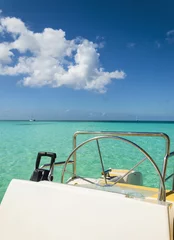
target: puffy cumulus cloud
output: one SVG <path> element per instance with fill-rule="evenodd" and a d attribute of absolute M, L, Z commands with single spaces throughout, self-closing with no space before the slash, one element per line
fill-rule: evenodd
<path fill-rule="evenodd" d="M 1 24 L 4 29 L 4 31 L 6 31 L 10 33 L 19 34 L 23 33 L 27 31 L 27 29 L 25 25 L 21 20 L 14 17 L 10 18 L 11 17 L 7 17 L 5 18 L 1 18 Z"/>
<path fill-rule="evenodd" d="M 28 28 L 23 21 L 14 17 L 0 18 L 0 35 L 1 34 L 11 37 L 12 41 L 4 42 L 0 44 L 0 75 L 21 76 L 20 83 L 25 86 L 39 87 L 47 85 L 51 87 L 56 87 L 67 86 L 76 89 L 80 89 L 93 90 L 102 93 L 106 92 L 106 86 L 110 83 L 112 79 L 123 79 L 127 75 L 122 71 L 118 71 L 108 72 L 101 68 L 99 60 L 100 55 L 98 51 L 100 44 L 96 44 L 86 39 L 80 38 L 69 40 L 66 39 L 65 33 L 62 29 L 56 30 L 50 28 L 46 28 L 40 33 L 35 33 Z"/>
<path fill-rule="evenodd" d="M 0 62 L 3 63 L 7 64 L 11 62 L 12 60 L 12 56 L 14 55 L 10 50 L 9 44 L 7 43 L 0 43 Z"/>

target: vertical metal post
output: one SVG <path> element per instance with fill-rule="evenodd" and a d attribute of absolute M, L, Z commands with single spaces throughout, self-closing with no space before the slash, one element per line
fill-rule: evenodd
<path fill-rule="evenodd" d="M 168 159 L 170 155 L 170 140 L 168 136 L 166 135 L 165 134 L 166 146 L 166 154 L 164 158 L 162 172 L 161 176 L 162 175 L 164 185 L 165 185 L 166 171 L 167 167 Z M 166 199 L 166 195 L 164 192 L 165 196 L 161 196 L 163 195 L 162 184 L 160 183 L 159 199 L 165 199 L 164 202 Z"/>
<path fill-rule="evenodd" d="M 99 144 L 98 140 L 96 140 L 99 154 L 101 164 L 104 177 L 105 181 L 105 184 L 107 184 L 106 174 L 105 173 L 104 166 L 101 153 Z"/>
<path fill-rule="evenodd" d="M 166 155 L 164 158 L 163 167 L 162 172 L 162 176 L 164 184 L 165 184 L 166 172 L 167 164 L 169 156 L 167 152 Z M 164 202 L 166 200 L 166 196 L 161 196 L 165 193 L 164 192 L 162 189 L 162 185 L 160 184 L 159 198 L 160 200 L 165 199 Z"/>
<path fill-rule="evenodd" d="M 73 155 L 73 162 L 74 160 L 73 167 L 73 174 L 75 177 L 76 173 L 76 150 Z M 74 133 L 73 140 L 73 151 L 75 149 L 77 144 L 76 143 L 76 139 L 77 135 L 75 134 Z"/>

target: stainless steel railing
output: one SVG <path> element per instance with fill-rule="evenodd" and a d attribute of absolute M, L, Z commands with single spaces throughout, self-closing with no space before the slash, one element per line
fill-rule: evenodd
<path fill-rule="evenodd" d="M 77 142 L 76 144 L 76 139 L 78 135 L 90 135 L 88 134 L 95 135 L 99 135 L 116 136 L 127 137 L 131 136 L 146 137 L 160 137 L 164 139 L 165 139 L 166 143 L 166 148 L 164 160 L 163 165 L 162 175 L 165 180 L 166 169 L 167 165 L 167 161 L 170 154 L 170 139 L 168 135 L 164 133 L 154 132 L 149 133 L 147 132 L 126 132 L 108 131 L 94 131 L 96 132 L 90 131 L 78 131 L 74 133 L 73 138 L 73 149 L 76 148 Z M 76 164 L 76 156 L 75 152 L 73 156 L 74 164 L 74 173 L 76 170 L 75 166 Z"/>
<path fill-rule="evenodd" d="M 158 174 L 160 181 L 160 190 L 158 198 L 161 201 L 166 201 L 165 184 L 164 185 L 165 180 L 164 175 L 162 175 L 158 167 L 155 162 L 149 154 L 143 149 L 140 146 L 129 140 L 121 137 L 119 136 L 132 136 L 161 137 L 165 139 L 166 141 L 166 151 L 164 161 L 165 164 L 167 164 L 168 157 L 170 149 L 170 141 L 169 136 L 163 133 L 148 133 L 128 132 L 99 132 L 83 131 L 79 131 L 74 134 L 73 139 L 73 150 L 67 159 L 62 172 L 61 182 L 64 182 L 64 176 L 66 168 L 66 166 L 71 157 L 73 156 L 73 162 L 74 160 L 73 167 L 73 176 L 77 176 L 76 173 L 76 151 L 84 145 L 88 143 L 89 142 L 96 140 L 98 144 L 98 139 L 109 138 L 123 141 L 135 147 L 146 156 L 146 157 L 151 163 L 154 167 L 156 171 Z M 77 135 L 81 135 L 79 134 L 85 134 L 98 135 L 102 134 L 104 136 L 99 136 L 91 138 L 85 141 L 79 145 L 77 147 L 77 143 L 76 141 Z M 98 146 L 98 149 L 101 162 L 102 163 L 101 153 Z M 138 165 L 142 163 L 141 161 L 137 164 L 131 169 L 135 169 Z M 163 172 L 166 172 L 166 166 L 163 165 Z M 106 177 L 104 176 L 105 177 L 105 181 L 106 181 Z"/>
<path fill-rule="evenodd" d="M 105 173 L 104 168 L 102 157 L 99 144 L 99 139 L 104 139 L 109 138 L 125 142 L 131 145 L 136 148 L 145 155 L 145 158 L 140 161 L 133 167 L 129 170 L 129 172 L 133 170 L 143 162 L 147 159 L 149 160 L 155 169 L 159 177 L 160 181 L 160 186 L 159 190 L 158 200 L 163 201 L 167 200 L 166 199 L 165 182 L 166 181 L 172 177 L 173 177 L 173 189 L 172 189 L 174 192 L 174 174 L 172 174 L 166 178 L 166 172 L 168 160 L 170 157 L 174 156 L 174 152 L 170 152 L 170 139 L 168 135 L 164 133 L 152 132 L 151 133 L 145 132 L 127 132 L 105 131 L 99 131 L 95 132 L 91 131 L 78 131 L 74 133 L 73 138 L 73 150 L 69 156 L 66 161 L 60 162 L 56 162 L 55 165 L 64 165 L 63 172 L 62 170 L 61 182 L 64 182 L 64 176 L 66 169 L 67 164 L 73 164 L 73 170 L 72 175 L 77 178 L 76 169 L 76 151 L 83 146 L 88 143 L 92 141 L 96 141 L 99 155 L 102 168 L 102 172 Z M 151 156 L 143 149 L 138 145 L 131 141 L 122 137 L 135 137 L 133 136 L 142 137 L 156 137 L 163 138 L 165 141 L 165 153 L 163 163 L 162 171 L 161 173 L 157 165 Z M 79 135 L 94 135 L 92 136 L 98 135 L 95 137 L 93 137 L 83 142 L 79 145 L 77 147 L 77 136 Z M 104 173 L 104 177 L 105 183 L 107 183 L 106 176 Z M 48 167 L 49 165 L 50 164 L 46 164 L 41 167 Z M 115 185 L 120 179 L 114 183 Z M 72 158 L 73 156 L 73 160 L 69 160 Z"/>

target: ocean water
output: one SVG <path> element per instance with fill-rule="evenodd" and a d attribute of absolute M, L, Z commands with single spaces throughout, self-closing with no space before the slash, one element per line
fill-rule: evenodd
<path fill-rule="evenodd" d="M 62 122 L 56 121 L 51 122 L 38 121 L 34 122 L 22 121 L 0 121 L 0 201 L 1 201 L 8 185 L 13 178 L 22 179 L 29 179 L 34 169 L 36 157 L 39 151 L 43 151 L 56 152 L 57 156 L 57 161 L 65 161 L 72 150 L 72 141 L 73 133 L 79 130 L 85 131 L 126 131 L 149 132 L 163 132 L 169 135 L 171 142 L 171 151 L 174 151 L 174 123 L 163 123 L 151 122 L 147 123 L 143 122 Z M 137 162 L 143 159 L 143 154 L 129 145 L 117 140 L 109 139 L 101 139 L 99 142 L 105 169 L 110 168 L 120 168 L 129 169 L 134 166 Z M 84 177 L 99 177 L 102 171 L 96 141 L 92 141 L 86 145 L 77 152 L 77 174 Z M 129 137 L 129 139 L 140 145 L 143 148 L 150 154 L 157 164 L 160 170 L 162 169 L 162 165 L 165 152 L 165 142 L 162 138 Z M 143 176 L 143 184 L 146 186 L 159 187 L 159 179 L 153 167 L 150 162 L 147 160 L 136 169 L 142 172 Z M 167 176 L 173 172 L 174 162 L 174 157 L 169 159 L 167 170 Z M 55 169 L 55 176 L 54 181 L 60 181 L 62 166 Z M 90 136 L 83 136 L 78 136 L 77 141 L 79 144 Z M 70 164 L 64 178 L 68 178 L 72 170 Z M 166 183 L 166 188 L 171 189 L 171 181 Z M 48 162 L 48 158 L 44 158 L 42 163 Z"/>

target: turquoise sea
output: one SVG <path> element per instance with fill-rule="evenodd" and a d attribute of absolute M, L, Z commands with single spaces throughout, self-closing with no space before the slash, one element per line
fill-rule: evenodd
<path fill-rule="evenodd" d="M 57 161 L 63 161 L 67 159 L 72 149 L 72 139 L 73 133 L 79 130 L 98 131 L 127 131 L 150 132 L 163 132 L 169 135 L 171 142 L 171 151 L 174 151 L 174 123 L 150 122 L 89 122 L 43 121 L 30 122 L 28 121 L 0 121 L 0 202 L 10 181 L 14 178 L 21 179 L 29 179 L 34 169 L 35 161 L 38 152 L 41 151 L 57 152 Z M 143 155 L 135 149 L 128 145 L 119 141 L 104 139 L 99 141 L 104 164 L 106 169 L 110 167 L 115 168 L 132 168 L 137 162 L 143 158 Z M 100 176 L 101 170 L 96 142 L 91 142 L 79 151 L 77 155 L 77 166 L 78 174 L 84 177 L 89 177 Z M 165 140 L 156 138 L 135 137 L 130 139 L 144 148 L 154 159 L 161 170 L 165 151 Z M 144 185 L 155 187 L 159 186 L 158 176 L 152 166 L 147 160 L 136 169 L 143 173 L 144 179 L 143 178 Z M 167 175 L 171 174 L 173 172 L 174 158 L 170 158 L 168 166 Z M 55 169 L 55 181 L 60 181 L 61 167 Z M 78 136 L 78 143 L 82 142 L 88 136 Z M 170 180 L 167 184 L 167 188 L 171 188 L 171 183 Z M 46 162 L 48 161 L 45 157 L 42 162 Z M 69 165 L 69 171 L 71 171 L 71 167 Z"/>

